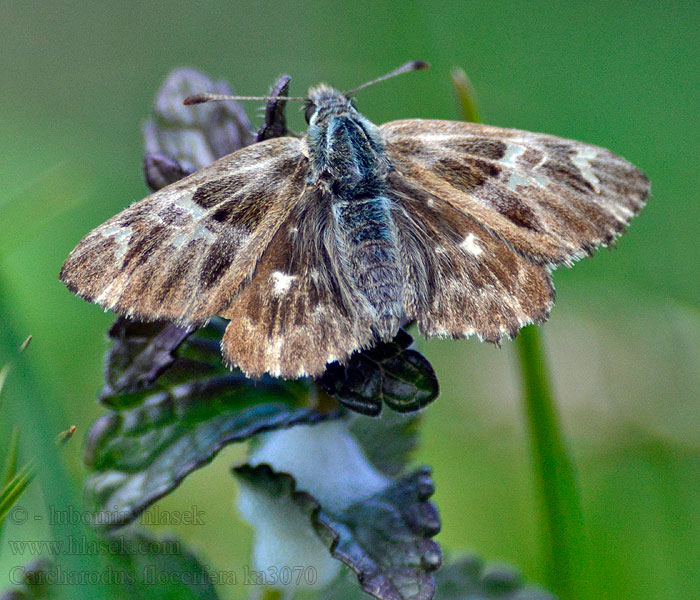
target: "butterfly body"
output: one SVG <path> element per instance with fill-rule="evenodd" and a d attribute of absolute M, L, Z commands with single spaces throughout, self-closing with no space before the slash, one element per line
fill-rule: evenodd
<path fill-rule="evenodd" d="M 391 168 L 383 142 L 375 125 L 361 115 L 339 91 L 322 85 L 310 92 L 313 111 L 309 117 L 309 130 L 305 139 L 310 159 L 308 182 L 319 191 L 321 201 L 330 205 L 332 217 L 328 225 L 334 229 L 334 239 L 339 256 L 337 276 L 345 279 L 361 293 L 372 316 L 372 327 L 378 339 L 389 340 L 397 333 L 402 315 L 402 294 L 400 258 L 396 228 L 387 194 L 388 190 L 387 176 Z"/>
<path fill-rule="evenodd" d="M 305 138 L 273 138 L 241 149 L 130 206 L 86 236 L 65 261 L 60 277 L 73 292 L 110 310 L 141 320 L 170 320 L 182 325 L 199 326 L 216 314 L 230 320 L 221 344 L 225 361 L 253 377 L 268 373 L 282 377 L 321 376 L 329 362 L 346 361 L 352 353 L 393 337 L 402 321 L 413 320 L 425 336 L 477 337 L 494 342 L 515 335 L 521 326 L 546 321 L 555 298 L 549 271 L 561 264 L 569 264 L 614 240 L 643 206 L 649 190 L 648 180 L 632 164 L 602 148 L 549 135 L 469 123 L 413 119 L 374 125 L 356 110 L 348 97 L 325 85 L 309 90 L 308 129 Z"/>

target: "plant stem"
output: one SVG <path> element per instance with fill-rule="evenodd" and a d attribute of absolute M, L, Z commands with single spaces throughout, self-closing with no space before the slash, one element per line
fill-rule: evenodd
<path fill-rule="evenodd" d="M 584 574 L 586 561 L 585 543 L 580 502 L 572 461 L 567 450 L 555 402 L 548 379 L 548 369 L 539 331 L 534 325 L 523 329 L 516 341 L 523 383 L 524 405 L 532 447 L 533 460 L 540 500 L 540 509 L 544 527 L 543 544 L 547 561 L 549 585 L 563 599 L 578 600 L 583 597 Z"/>

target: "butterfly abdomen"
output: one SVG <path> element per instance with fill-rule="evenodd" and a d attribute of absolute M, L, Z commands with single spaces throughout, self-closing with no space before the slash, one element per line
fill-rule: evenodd
<path fill-rule="evenodd" d="M 391 218 L 389 200 L 383 196 L 374 197 L 334 198 L 332 206 L 336 229 L 336 238 L 340 257 L 348 277 L 367 300 L 375 314 L 376 332 L 381 338 L 394 336 L 400 317 L 402 288 L 400 280 L 399 254 L 397 250 L 397 237 L 394 224 Z"/>

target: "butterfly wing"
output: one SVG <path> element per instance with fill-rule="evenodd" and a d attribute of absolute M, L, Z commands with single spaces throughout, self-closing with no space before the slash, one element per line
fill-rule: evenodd
<path fill-rule="evenodd" d="M 484 340 L 497 342 L 504 336 L 514 336 L 519 328 L 531 322 L 542 323 L 547 319 L 554 299 L 554 292 L 547 268 L 533 262 L 515 252 L 507 243 L 497 238 L 475 218 L 455 208 L 430 189 L 413 179 L 393 173 L 390 177 L 391 192 L 389 196 L 394 205 L 394 219 L 397 225 L 403 273 L 403 310 L 407 318 L 415 319 L 422 334 L 429 336 L 468 337 L 475 334 Z"/>
<path fill-rule="evenodd" d="M 224 355 L 251 376 L 257 376 L 265 372 L 288 378 L 322 375 L 328 362 L 345 360 L 352 352 L 369 346 L 374 342 L 372 311 L 366 299 L 348 279 L 339 256 L 330 204 L 318 190 L 310 190 L 280 226 L 260 260 L 252 278 L 223 316 L 230 319 L 223 341 Z"/>
<path fill-rule="evenodd" d="M 428 335 L 468 336 L 475 333 L 494 342 L 506 335 L 513 336 L 525 323 L 546 321 L 554 298 L 548 270 L 561 263 L 569 264 L 614 239 L 643 206 L 649 187 L 644 175 L 629 163 L 602 148 L 546 135 L 469 123 L 419 120 L 389 122 L 379 128 L 395 170 L 388 176 L 404 253 L 405 313 L 417 320 L 420 331 Z"/>
<path fill-rule="evenodd" d="M 399 171 L 409 178 L 417 179 L 432 189 L 454 207 L 471 215 L 519 252 L 540 263 L 552 265 L 571 262 L 589 254 L 597 247 L 612 241 L 641 209 L 649 192 L 649 183 L 644 174 L 625 160 L 602 148 L 553 136 L 471 123 L 415 119 L 387 123 L 380 127 L 388 152 Z"/>
<path fill-rule="evenodd" d="M 216 314 L 231 319 L 222 343 L 225 360 L 253 377 L 268 372 L 289 377 L 321 374 L 330 360 L 341 359 L 371 342 L 371 329 L 363 299 L 356 294 L 333 266 L 338 265 L 332 227 L 327 227 L 330 207 L 306 187 L 307 162 L 298 139 L 277 138 L 242 149 L 130 206 L 83 238 L 62 267 L 60 278 L 74 293 L 103 307 L 140 320 L 170 320 L 182 325 L 200 325 Z"/>
<path fill-rule="evenodd" d="M 300 153 L 300 141 L 290 138 L 279 138 L 250 146 L 231 154 L 135 203 L 88 234 L 76 247 L 65 262 L 59 277 L 73 292 L 90 301 L 121 314 L 144 320 L 165 319 L 181 324 L 201 324 L 225 308 L 254 268 L 257 261 L 279 226 L 304 192 L 307 159 Z"/>

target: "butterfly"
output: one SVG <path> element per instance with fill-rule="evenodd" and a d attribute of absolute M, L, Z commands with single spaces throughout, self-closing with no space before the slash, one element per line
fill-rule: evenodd
<path fill-rule="evenodd" d="M 646 176 L 629 162 L 602 148 L 549 135 L 465 122 L 410 119 L 374 125 L 356 109 L 353 96 L 359 89 L 397 74 L 428 67 L 417 60 L 345 94 L 324 84 L 309 89 L 304 112 L 309 127 L 304 137 L 277 137 L 245 147 L 138 201 L 88 234 L 66 259 L 59 276 L 71 291 L 91 302 L 136 320 L 168 320 L 182 326 L 200 327 L 216 314 L 229 320 L 221 345 L 225 362 L 254 378 L 266 373 L 287 378 L 322 375 L 328 363 L 346 362 L 353 353 L 394 337 L 403 324 L 413 321 L 424 336 L 477 337 L 494 343 L 515 335 L 523 325 L 546 322 L 555 299 L 550 271 L 573 262 L 612 242 L 643 206 L 650 190 Z M 201 94 L 188 103 L 230 98 Z"/>

